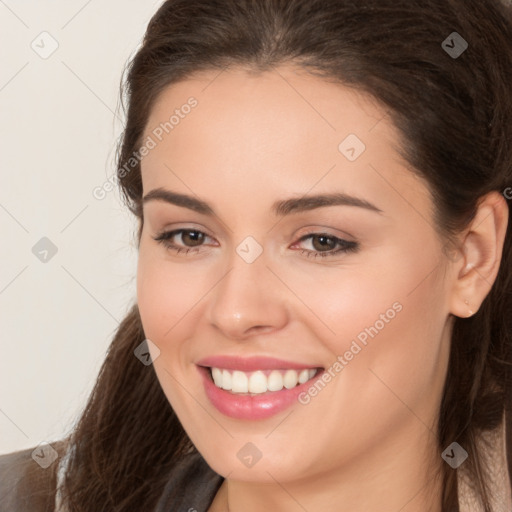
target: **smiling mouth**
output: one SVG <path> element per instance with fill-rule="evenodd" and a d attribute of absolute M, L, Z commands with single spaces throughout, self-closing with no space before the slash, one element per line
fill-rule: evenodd
<path fill-rule="evenodd" d="M 205 367 L 208 371 L 209 375 L 215 386 L 233 394 L 254 396 L 270 392 L 277 392 L 283 390 L 283 388 L 292 389 L 313 379 L 323 368 L 314 368 L 298 370 L 292 369 L 274 369 L 258 370 L 250 372 L 212 367 Z"/>

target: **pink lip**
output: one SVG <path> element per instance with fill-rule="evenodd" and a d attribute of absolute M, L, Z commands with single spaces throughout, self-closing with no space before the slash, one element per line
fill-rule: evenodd
<path fill-rule="evenodd" d="M 197 365 L 202 366 L 222 368 L 222 369 L 237 370 L 248 372 L 264 369 L 294 369 L 299 370 L 319 367 L 319 365 L 311 364 L 302 364 L 274 358 L 259 356 L 245 358 L 238 356 L 220 356 L 211 356 L 196 362 Z"/>
<path fill-rule="evenodd" d="M 313 378 L 291 389 L 284 388 L 280 391 L 262 393 L 255 396 L 235 394 L 219 388 L 213 383 L 208 366 L 234 370 L 251 371 L 262 369 L 298 369 L 315 368 L 315 365 L 304 365 L 271 358 L 257 357 L 245 359 L 237 357 L 217 356 L 201 360 L 196 364 L 203 381 L 206 395 L 212 404 L 223 414 L 233 418 L 251 420 L 259 420 L 268 418 L 286 409 L 298 401 L 298 396 L 308 388 L 315 381 L 321 376 L 323 369 L 318 372 Z"/>

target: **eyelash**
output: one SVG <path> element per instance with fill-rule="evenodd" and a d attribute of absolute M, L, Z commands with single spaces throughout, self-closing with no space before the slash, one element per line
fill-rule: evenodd
<path fill-rule="evenodd" d="M 323 258 L 327 257 L 331 257 L 341 253 L 357 252 L 359 248 L 359 244 L 357 242 L 345 240 L 326 233 L 310 233 L 300 238 L 298 242 L 301 242 L 310 238 L 318 236 L 327 238 L 332 240 L 341 247 L 335 250 L 323 251 L 316 251 L 301 249 L 301 255 L 306 253 L 308 258 L 312 256 L 315 258 L 319 257 Z M 204 234 L 207 238 L 208 235 L 198 230 L 190 229 L 179 229 L 171 231 L 166 231 L 162 232 L 153 239 L 162 245 L 177 254 L 182 253 L 196 253 L 201 249 L 194 247 L 185 248 L 177 246 L 168 240 L 178 234 L 185 233 L 189 233 Z"/>

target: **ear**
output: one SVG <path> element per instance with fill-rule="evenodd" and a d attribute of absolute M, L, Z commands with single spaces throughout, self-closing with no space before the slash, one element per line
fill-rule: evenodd
<path fill-rule="evenodd" d="M 464 318 L 472 315 L 477 312 L 492 286 L 498 274 L 507 227 L 509 214 L 508 205 L 503 195 L 496 191 L 493 191 L 480 198 L 476 215 L 470 225 L 464 232 L 460 256 L 454 264 L 455 280 L 453 284 L 453 292 L 451 296 L 450 311 L 453 315 Z"/>

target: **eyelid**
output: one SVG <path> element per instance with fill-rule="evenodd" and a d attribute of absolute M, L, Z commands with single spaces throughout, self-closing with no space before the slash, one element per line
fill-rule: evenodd
<path fill-rule="evenodd" d="M 312 235 L 322 235 L 334 238 L 348 242 L 357 242 L 356 238 L 347 232 L 339 230 L 334 230 L 341 234 L 332 233 L 332 229 L 316 225 L 312 225 L 301 228 L 308 230 L 304 233 L 293 235 L 293 237 L 296 241 L 292 243 L 294 245 Z M 196 227 L 197 225 L 189 226 L 177 223 L 175 228 L 173 224 L 167 225 L 161 229 L 157 230 L 156 238 L 158 237 L 172 233 L 179 234 L 180 232 L 193 231 L 203 234 L 212 239 L 216 239 L 209 231 L 202 226 Z"/>
<path fill-rule="evenodd" d="M 325 259 L 333 258 L 339 254 L 357 253 L 360 248 L 360 243 L 354 240 L 347 240 L 331 234 L 322 230 L 317 229 L 303 235 L 290 247 L 293 247 L 309 238 L 316 237 L 324 237 L 332 239 L 338 247 L 337 249 L 330 249 L 326 251 L 320 251 L 313 249 L 298 249 L 301 255 L 306 254 L 307 258 L 311 257 Z M 174 229 L 166 229 L 162 231 L 153 239 L 164 246 L 167 250 L 177 255 L 183 252 L 186 254 L 191 253 L 195 254 L 203 252 L 204 244 L 190 247 L 185 245 L 183 246 L 170 241 L 174 236 L 181 235 L 187 232 L 195 232 L 215 240 L 212 236 L 201 230 L 188 227 L 181 227 Z"/>
<path fill-rule="evenodd" d="M 216 239 L 211 233 L 211 232 L 202 225 L 192 223 L 189 225 L 181 223 L 173 223 L 171 224 L 166 224 L 160 229 L 155 230 L 158 235 L 164 234 L 172 232 L 177 232 L 194 231 L 199 232 L 207 236 L 212 239 Z"/>
<path fill-rule="evenodd" d="M 291 247 L 293 247 L 308 239 L 312 239 L 314 237 L 324 237 L 332 239 L 338 247 L 337 249 L 331 249 L 327 251 L 319 251 L 307 249 L 298 249 L 303 253 L 308 253 L 308 255 L 327 257 L 331 256 L 333 257 L 338 254 L 342 254 L 359 251 L 360 247 L 360 242 L 343 238 L 321 230 L 317 230 L 301 236 Z"/>
<path fill-rule="evenodd" d="M 356 242 L 357 238 L 348 232 L 337 229 L 314 224 L 314 225 L 305 226 L 298 231 L 302 233 L 302 229 L 306 230 L 304 234 L 296 235 L 301 239 L 305 236 L 313 234 L 321 234 L 332 237 L 345 240 L 348 242 L 352 241 Z"/>
<path fill-rule="evenodd" d="M 194 232 L 199 233 L 210 239 L 215 240 L 215 237 L 208 234 L 205 230 L 201 229 L 194 228 L 188 227 L 181 227 L 172 229 L 165 228 L 157 232 L 157 234 L 152 238 L 157 241 L 164 242 L 177 236 L 182 235 L 187 232 Z M 205 244 L 195 247 L 191 247 L 183 246 L 183 248 L 191 249 L 195 250 L 196 249 L 200 250 Z"/>

